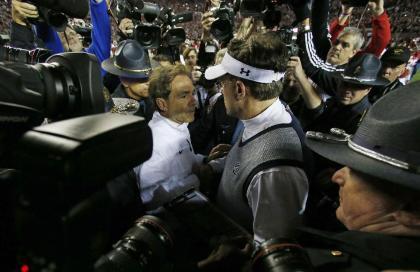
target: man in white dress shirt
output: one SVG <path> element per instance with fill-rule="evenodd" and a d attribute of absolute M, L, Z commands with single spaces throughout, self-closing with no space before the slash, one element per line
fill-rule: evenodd
<path fill-rule="evenodd" d="M 244 125 L 244 129 L 239 139 L 230 151 L 224 161 L 220 160 L 209 162 L 214 172 L 223 171 L 222 178 L 216 196 L 216 203 L 231 217 L 254 234 L 254 240 L 258 243 L 273 237 L 291 237 L 294 229 L 301 224 L 302 215 L 305 208 L 308 191 L 308 182 L 305 165 L 307 156 L 306 149 L 303 142 L 303 133 L 300 127 L 278 98 L 282 88 L 281 78 L 288 58 L 286 47 L 276 33 L 256 34 L 246 41 L 238 40 L 232 40 L 224 57 L 221 64 L 208 68 L 205 73 L 207 80 L 218 79 L 222 86 L 227 114 L 240 119 Z"/>
<path fill-rule="evenodd" d="M 156 107 L 155 111 L 149 125 L 152 131 L 153 139 L 153 152 L 151 158 L 135 169 L 141 193 L 141 198 L 147 209 L 152 209 L 158 207 L 191 188 L 198 189 L 199 183 L 197 176 L 192 173 L 193 165 L 202 163 L 204 157 L 195 153 L 192 147 L 190 136 L 187 125 L 194 120 L 196 101 L 194 95 L 194 87 L 188 70 L 182 65 L 172 65 L 164 67 L 160 67 L 155 70 L 150 78 L 149 91 Z"/>

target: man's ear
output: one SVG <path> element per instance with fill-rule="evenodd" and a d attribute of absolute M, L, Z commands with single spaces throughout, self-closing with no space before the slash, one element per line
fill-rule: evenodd
<path fill-rule="evenodd" d="M 236 80 L 235 83 L 235 98 L 238 100 L 242 100 L 246 95 L 246 90 L 247 88 L 242 81 L 238 80 Z"/>
<path fill-rule="evenodd" d="M 168 105 L 166 100 L 162 98 L 156 98 L 155 101 L 158 108 L 161 112 L 165 112 L 168 111 Z"/>

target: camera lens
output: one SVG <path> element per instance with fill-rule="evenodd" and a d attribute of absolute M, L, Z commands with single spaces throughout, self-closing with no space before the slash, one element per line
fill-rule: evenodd
<path fill-rule="evenodd" d="M 139 25 L 135 27 L 134 39 L 136 40 L 144 47 L 148 49 L 149 48 L 158 48 L 160 44 L 161 40 L 161 31 L 160 27 L 152 25 Z"/>
<path fill-rule="evenodd" d="M 309 258 L 304 249 L 293 241 L 286 239 L 270 239 L 262 244 L 259 250 L 254 253 L 252 263 L 252 271 L 257 272 L 306 272 L 313 271 Z"/>
<path fill-rule="evenodd" d="M 211 26 L 210 32 L 217 40 L 222 41 L 226 40 L 231 36 L 232 32 L 232 26 L 229 19 L 224 18 L 222 18 L 227 16 L 220 16 L 218 20 L 214 21 Z"/>
<path fill-rule="evenodd" d="M 95 265 L 95 271 L 105 272 L 110 271 L 130 272 L 131 271 L 162 271 L 170 265 L 170 256 L 174 245 L 173 234 L 169 226 L 160 219 L 154 216 L 146 215 L 137 220 L 134 227 L 128 230 L 121 240 L 116 243 L 113 250 L 98 260 Z"/>

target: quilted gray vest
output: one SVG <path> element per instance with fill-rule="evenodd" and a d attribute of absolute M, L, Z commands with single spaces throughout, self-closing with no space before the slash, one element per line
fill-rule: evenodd
<path fill-rule="evenodd" d="M 247 188 L 254 175 L 263 170 L 273 167 L 283 165 L 291 165 L 303 168 L 303 158 L 301 141 L 296 131 L 291 124 L 279 124 L 271 127 L 261 132 L 244 142 L 238 140 L 228 154 L 226 160 L 224 170 L 218 190 L 216 198 L 217 205 L 229 216 L 252 233 L 252 224 L 253 220 L 252 211 L 246 197 Z"/>

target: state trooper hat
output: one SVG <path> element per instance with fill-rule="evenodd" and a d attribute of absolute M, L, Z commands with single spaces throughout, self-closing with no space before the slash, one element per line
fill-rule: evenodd
<path fill-rule="evenodd" d="M 365 117 L 354 135 L 349 135 L 338 129 L 332 129 L 331 134 L 309 131 L 306 136 L 309 148 L 326 158 L 361 172 L 386 181 L 420 191 L 420 106 L 420 82 L 414 82 L 396 90 L 378 100 L 371 108 Z"/>
<path fill-rule="evenodd" d="M 147 50 L 136 41 L 128 39 L 121 42 L 115 52 L 115 56 L 103 61 L 102 64 L 102 68 L 106 71 L 112 74 L 122 77 L 140 79 L 147 79 L 151 73 L 152 69 Z"/>

